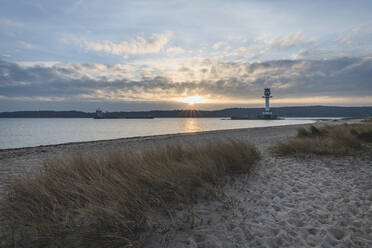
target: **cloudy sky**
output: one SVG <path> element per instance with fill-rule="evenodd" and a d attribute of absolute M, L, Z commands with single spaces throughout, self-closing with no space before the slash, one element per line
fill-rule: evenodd
<path fill-rule="evenodd" d="M 214 109 L 229 107 L 255 107 L 263 105 L 262 95 L 264 87 L 271 87 L 274 97 L 272 102 L 274 106 L 312 105 L 372 106 L 372 1 L 317 0 L 313 1 L 287 0 L 202 1 L 184 0 L 161 1 L 87 0 L 0 0 L 0 111 L 31 110 L 73 110 L 93 111 L 98 107 L 111 111 L 187 108 Z"/>

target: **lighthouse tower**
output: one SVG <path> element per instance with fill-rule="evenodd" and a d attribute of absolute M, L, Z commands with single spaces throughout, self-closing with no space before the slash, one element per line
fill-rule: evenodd
<path fill-rule="evenodd" d="M 265 88 L 264 91 L 264 96 L 261 97 L 265 98 L 265 111 L 263 113 L 264 118 L 268 118 L 270 119 L 272 115 L 272 112 L 270 112 L 269 99 L 272 98 L 270 88 Z"/>

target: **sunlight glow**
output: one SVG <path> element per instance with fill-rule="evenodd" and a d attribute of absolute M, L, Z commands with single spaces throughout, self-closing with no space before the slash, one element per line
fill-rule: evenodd
<path fill-rule="evenodd" d="M 199 95 L 194 95 L 196 96 L 190 96 L 178 98 L 176 98 L 177 101 L 189 104 L 190 105 L 196 104 L 199 103 L 207 103 L 208 101 L 207 99 Z"/>
<path fill-rule="evenodd" d="M 183 132 L 196 132 L 201 131 L 201 127 L 198 119 L 194 118 L 187 118 L 184 124 L 184 127 Z"/>

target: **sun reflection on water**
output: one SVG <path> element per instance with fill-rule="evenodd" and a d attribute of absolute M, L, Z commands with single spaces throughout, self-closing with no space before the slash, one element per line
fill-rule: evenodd
<path fill-rule="evenodd" d="M 200 124 L 196 118 L 186 118 L 184 124 L 184 132 L 196 132 L 201 131 L 201 128 Z"/>

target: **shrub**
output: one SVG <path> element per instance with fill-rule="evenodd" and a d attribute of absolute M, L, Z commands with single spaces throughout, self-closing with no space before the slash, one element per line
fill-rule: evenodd
<path fill-rule="evenodd" d="M 177 145 L 145 151 L 141 153 L 127 151 L 123 152 L 113 152 L 104 156 L 76 154 L 64 159 L 50 159 L 41 167 L 11 180 L 7 187 L 7 195 L 1 200 L 0 212 L 6 228 L 11 231 L 17 242 L 28 246 L 89 247 L 93 244 L 98 247 L 123 246 L 135 246 L 136 237 L 143 229 L 146 222 L 146 210 L 154 209 L 170 211 L 173 205 L 183 202 L 187 203 L 197 198 L 200 187 L 207 184 L 214 185 L 220 182 L 222 177 L 229 174 L 244 173 L 250 172 L 259 158 L 259 152 L 251 145 L 242 141 L 224 141 L 211 144 L 188 147 Z"/>

